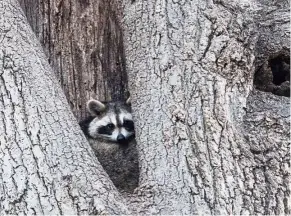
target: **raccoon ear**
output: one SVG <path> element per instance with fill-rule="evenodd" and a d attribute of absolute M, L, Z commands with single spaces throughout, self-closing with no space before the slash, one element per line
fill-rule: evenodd
<path fill-rule="evenodd" d="M 126 104 L 129 105 L 131 104 L 131 97 L 130 97 L 126 100 Z"/>
<path fill-rule="evenodd" d="M 97 100 L 89 100 L 87 103 L 87 108 L 89 112 L 93 115 L 98 115 L 106 109 L 106 105 L 101 102 Z"/>

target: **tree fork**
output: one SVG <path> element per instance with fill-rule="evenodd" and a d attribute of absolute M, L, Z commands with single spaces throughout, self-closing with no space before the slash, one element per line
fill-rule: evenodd
<path fill-rule="evenodd" d="M 140 184 L 133 195 L 124 194 L 123 198 L 127 198 L 128 206 L 123 203 L 120 196 L 111 184 L 94 157 L 67 108 L 63 95 L 37 46 L 37 42 L 27 27 L 17 7 L 11 7 L 17 14 L 23 34 L 15 34 L 16 27 L 12 25 L 4 26 L 4 20 L 0 21 L 5 52 L 0 53 L 2 77 L 1 86 L 2 97 L 0 119 L 5 126 L 0 132 L 1 146 L 0 158 L 1 172 L 1 212 L 15 214 L 23 210 L 30 213 L 95 213 L 107 212 L 113 214 L 129 213 L 142 214 L 290 214 L 290 152 L 289 132 L 290 114 L 288 108 L 290 104 L 288 98 L 253 90 L 254 71 L 272 55 L 289 46 L 288 40 L 289 30 L 284 1 L 279 3 L 246 1 L 223 2 L 183 1 L 138 1 L 122 1 L 127 67 L 136 128 L 141 171 Z M 6 47 L 14 47 L 15 53 L 23 51 L 26 57 L 12 58 Z M 2 3 L 1 14 L 10 16 L 8 3 Z M 38 200 L 36 207 L 25 201 L 32 197 Z M 45 86 L 33 79 L 41 76 L 45 78 Z M 51 91 L 47 86 L 54 86 L 51 99 L 46 93 Z M 28 172 L 35 173 L 36 178 L 29 178 Z M 39 190 L 36 186 L 49 185 Z M 37 100 L 31 98 L 30 94 L 36 95 Z M 14 67 L 22 62 L 23 67 Z"/>

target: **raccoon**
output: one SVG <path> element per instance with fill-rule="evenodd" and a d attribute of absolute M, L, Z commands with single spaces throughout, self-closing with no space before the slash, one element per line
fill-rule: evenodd
<path fill-rule="evenodd" d="M 131 112 L 130 97 L 127 101 L 123 101 L 101 102 L 97 100 L 89 100 L 87 103 L 87 109 L 91 115 L 79 123 L 82 130 L 86 136 L 99 161 L 117 188 L 131 193 L 138 184 L 138 176 L 139 171 L 138 166 L 138 159 L 135 138 L 134 125 Z"/>
<path fill-rule="evenodd" d="M 131 113 L 130 98 L 125 102 L 118 101 L 114 102 L 101 102 L 97 100 L 92 100 L 88 101 L 87 106 L 88 111 L 91 115 L 90 117 L 80 122 L 80 126 L 84 133 L 88 138 L 101 140 L 116 143 L 123 144 L 127 144 L 134 136 L 134 126 Z"/>

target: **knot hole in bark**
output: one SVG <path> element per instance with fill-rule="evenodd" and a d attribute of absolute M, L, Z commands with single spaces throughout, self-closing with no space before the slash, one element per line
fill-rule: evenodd
<path fill-rule="evenodd" d="M 256 89 L 267 92 L 271 92 L 276 95 L 290 97 L 290 59 L 289 50 L 288 52 L 284 50 L 277 54 L 273 56 L 269 56 L 271 57 L 261 65 L 256 71 L 254 79 L 254 84 Z"/>

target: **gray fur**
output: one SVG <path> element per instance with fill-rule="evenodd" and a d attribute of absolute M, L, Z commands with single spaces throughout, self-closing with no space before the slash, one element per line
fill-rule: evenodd
<path fill-rule="evenodd" d="M 126 103 L 120 102 L 101 102 L 97 100 L 90 100 L 87 104 L 87 108 L 91 115 L 90 120 L 85 120 L 80 122 L 82 129 L 87 136 L 94 139 L 105 140 L 113 142 L 117 142 L 117 137 L 120 133 L 124 136 L 126 140 L 130 140 L 134 135 L 134 130 L 129 130 L 123 125 L 125 121 L 132 121 L 131 109 L 128 103 L 129 100 L 126 101 Z M 100 128 L 107 126 L 109 124 L 114 124 L 114 130 L 108 130 L 103 133 L 100 133 Z"/>
<path fill-rule="evenodd" d="M 139 171 L 138 164 L 138 157 L 136 147 L 136 143 L 134 139 L 134 129 L 130 130 L 125 127 L 125 121 L 132 121 L 132 118 L 130 104 L 130 98 L 125 102 L 102 102 L 95 100 L 90 100 L 87 104 L 88 110 L 92 116 L 91 116 L 79 123 L 99 161 L 117 188 L 131 193 L 135 187 L 136 188 L 138 184 Z M 109 124 L 113 124 L 114 128 L 111 134 L 100 134 L 99 129 Z M 122 134 L 126 139 L 126 144 L 117 144 L 117 135 Z"/>

